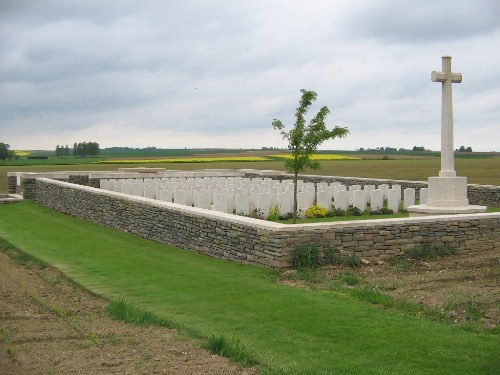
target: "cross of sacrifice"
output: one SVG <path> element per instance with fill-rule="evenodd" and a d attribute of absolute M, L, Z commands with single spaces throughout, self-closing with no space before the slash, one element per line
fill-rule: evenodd
<path fill-rule="evenodd" d="M 441 169 L 439 173 L 439 177 L 452 177 L 456 176 L 454 165 L 453 134 L 453 120 L 452 97 L 452 83 L 458 83 L 462 82 L 462 75 L 459 73 L 451 73 L 451 56 L 442 56 L 442 72 L 433 71 L 431 76 L 432 82 L 442 82 L 441 136 Z"/>

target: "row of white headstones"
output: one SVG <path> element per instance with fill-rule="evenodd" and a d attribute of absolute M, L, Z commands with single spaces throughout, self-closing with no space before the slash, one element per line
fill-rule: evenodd
<path fill-rule="evenodd" d="M 179 204 L 227 213 L 249 216 L 257 216 L 265 218 L 272 212 L 280 215 L 293 212 L 293 180 L 278 181 L 267 178 L 219 177 L 205 177 L 203 178 L 121 179 L 100 179 L 100 185 L 101 189 Z M 373 212 L 385 206 L 397 213 L 402 202 L 405 209 L 415 203 L 415 189 L 411 188 L 401 189 L 401 185 L 394 184 L 390 186 L 386 184 L 374 185 L 355 185 L 345 186 L 338 182 L 314 184 L 298 180 L 298 216 L 304 216 L 306 210 L 315 204 L 328 210 L 335 209 L 347 210 L 351 206 L 363 211 L 369 206 Z M 420 204 L 425 203 L 427 196 L 427 189 L 423 187 L 420 191 Z"/>

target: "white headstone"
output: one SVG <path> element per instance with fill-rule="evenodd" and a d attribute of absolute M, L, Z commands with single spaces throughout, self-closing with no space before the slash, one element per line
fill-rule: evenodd
<path fill-rule="evenodd" d="M 410 206 L 414 205 L 415 203 L 415 189 L 413 188 L 405 188 L 403 194 L 404 194 L 404 198 L 403 205 L 404 209 L 406 209 Z"/>
<path fill-rule="evenodd" d="M 371 195 L 370 199 L 371 203 L 370 202 L 370 207 L 372 211 L 376 211 L 383 207 L 384 195 L 382 190 L 379 189 L 371 191 Z"/>
<path fill-rule="evenodd" d="M 346 211 L 349 207 L 349 192 L 345 190 L 341 190 L 336 192 L 336 195 L 334 203 L 335 209 L 340 209 Z"/>
<path fill-rule="evenodd" d="M 363 190 L 356 190 L 354 191 L 353 192 L 353 207 L 356 207 L 362 211 L 364 211 L 366 208 L 367 201 L 366 196 L 366 192 Z"/>
<path fill-rule="evenodd" d="M 371 193 L 374 189 L 375 191 L 375 185 L 365 185 L 363 189 L 365 192 L 366 190 L 367 203 L 371 203 Z"/>
<path fill-rule="evenodd" d="M 419 191 L 420 196 L 419 200 L 419 204 L 426 204 L 428 195 L 428 188 L 421 188 Z"/>
<path fill-rule="evenodd" d="M 394 214 L 399 212 L 399 207 L 401 196 L 401 192 L 397 189 L 390 189 L 388 192 L 388 208 L 392 210 L 393 210 Z"/>
<path fill-rule="evenodd" d="M 321 207 L 325 208 L 328 210 L 330 210 L 332 206 L 332 195 L 330 191 L 318 191 L 317 196 L 317 205 Z"/>
<path fill-rule="evenodd" d="M 249 199 L 250 198 L 249 194 L 245 193 L 240 193 L 242 194 L 237 194 L 235 198 L 235 212 L 238 216 L 239 215 L 249 216 L 250 212 L 250 208 Z"/>

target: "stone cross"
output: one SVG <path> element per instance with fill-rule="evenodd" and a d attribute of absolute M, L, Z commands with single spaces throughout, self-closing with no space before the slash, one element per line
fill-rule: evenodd
<path fill-rule="evenodd" d="M 456 176 L 454 165 L 453 134 L 453 121 L 452 98 L 452 83 L 458 83 L 462 82 L 462 75 L 459 73 L 451 73 L 451 56 L 442 56 L 442 72 L 433 71 L 431 76 L 432 82 L 442 82 L 442 102 L 441 125 L 441 169 L 439 173 L 439 177 L 452 177 Z"/>

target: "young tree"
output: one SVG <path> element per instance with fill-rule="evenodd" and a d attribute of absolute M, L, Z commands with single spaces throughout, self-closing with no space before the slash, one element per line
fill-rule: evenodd
<path fill-rule="evenodd" d="M 330 112 L 327 106 L 323 106 L 315 116 L 306 124 L 305 116 L 308 110 L 315 100 L 317 96 L 316 92 L 301 89 L 302 96 L 295 114 L 296 121 L 293 127 L 288 132 L 284 130 L 285 127 L 280 120 L 274 119 L 272 123 L 273 128 L 280 131 L 284 139 L 288 141 L 288 147 L 292 153 L 292 158 L 285 161 L 285 167 L 289 172 L 294 174 L 294 195 L 293 222 L 296 223 L 297 215 L 297 187 L 298 173 L 306 168 L 319 169 L 319 162 L 312 160 L 311 156 L 316 152 L 318 146 L 328 139 L 341 138 L 345 137 L 349 132 L 347 128 L 334 126 L 333 130 L 328 130 L 325 123 L 325 119 Z"/>

